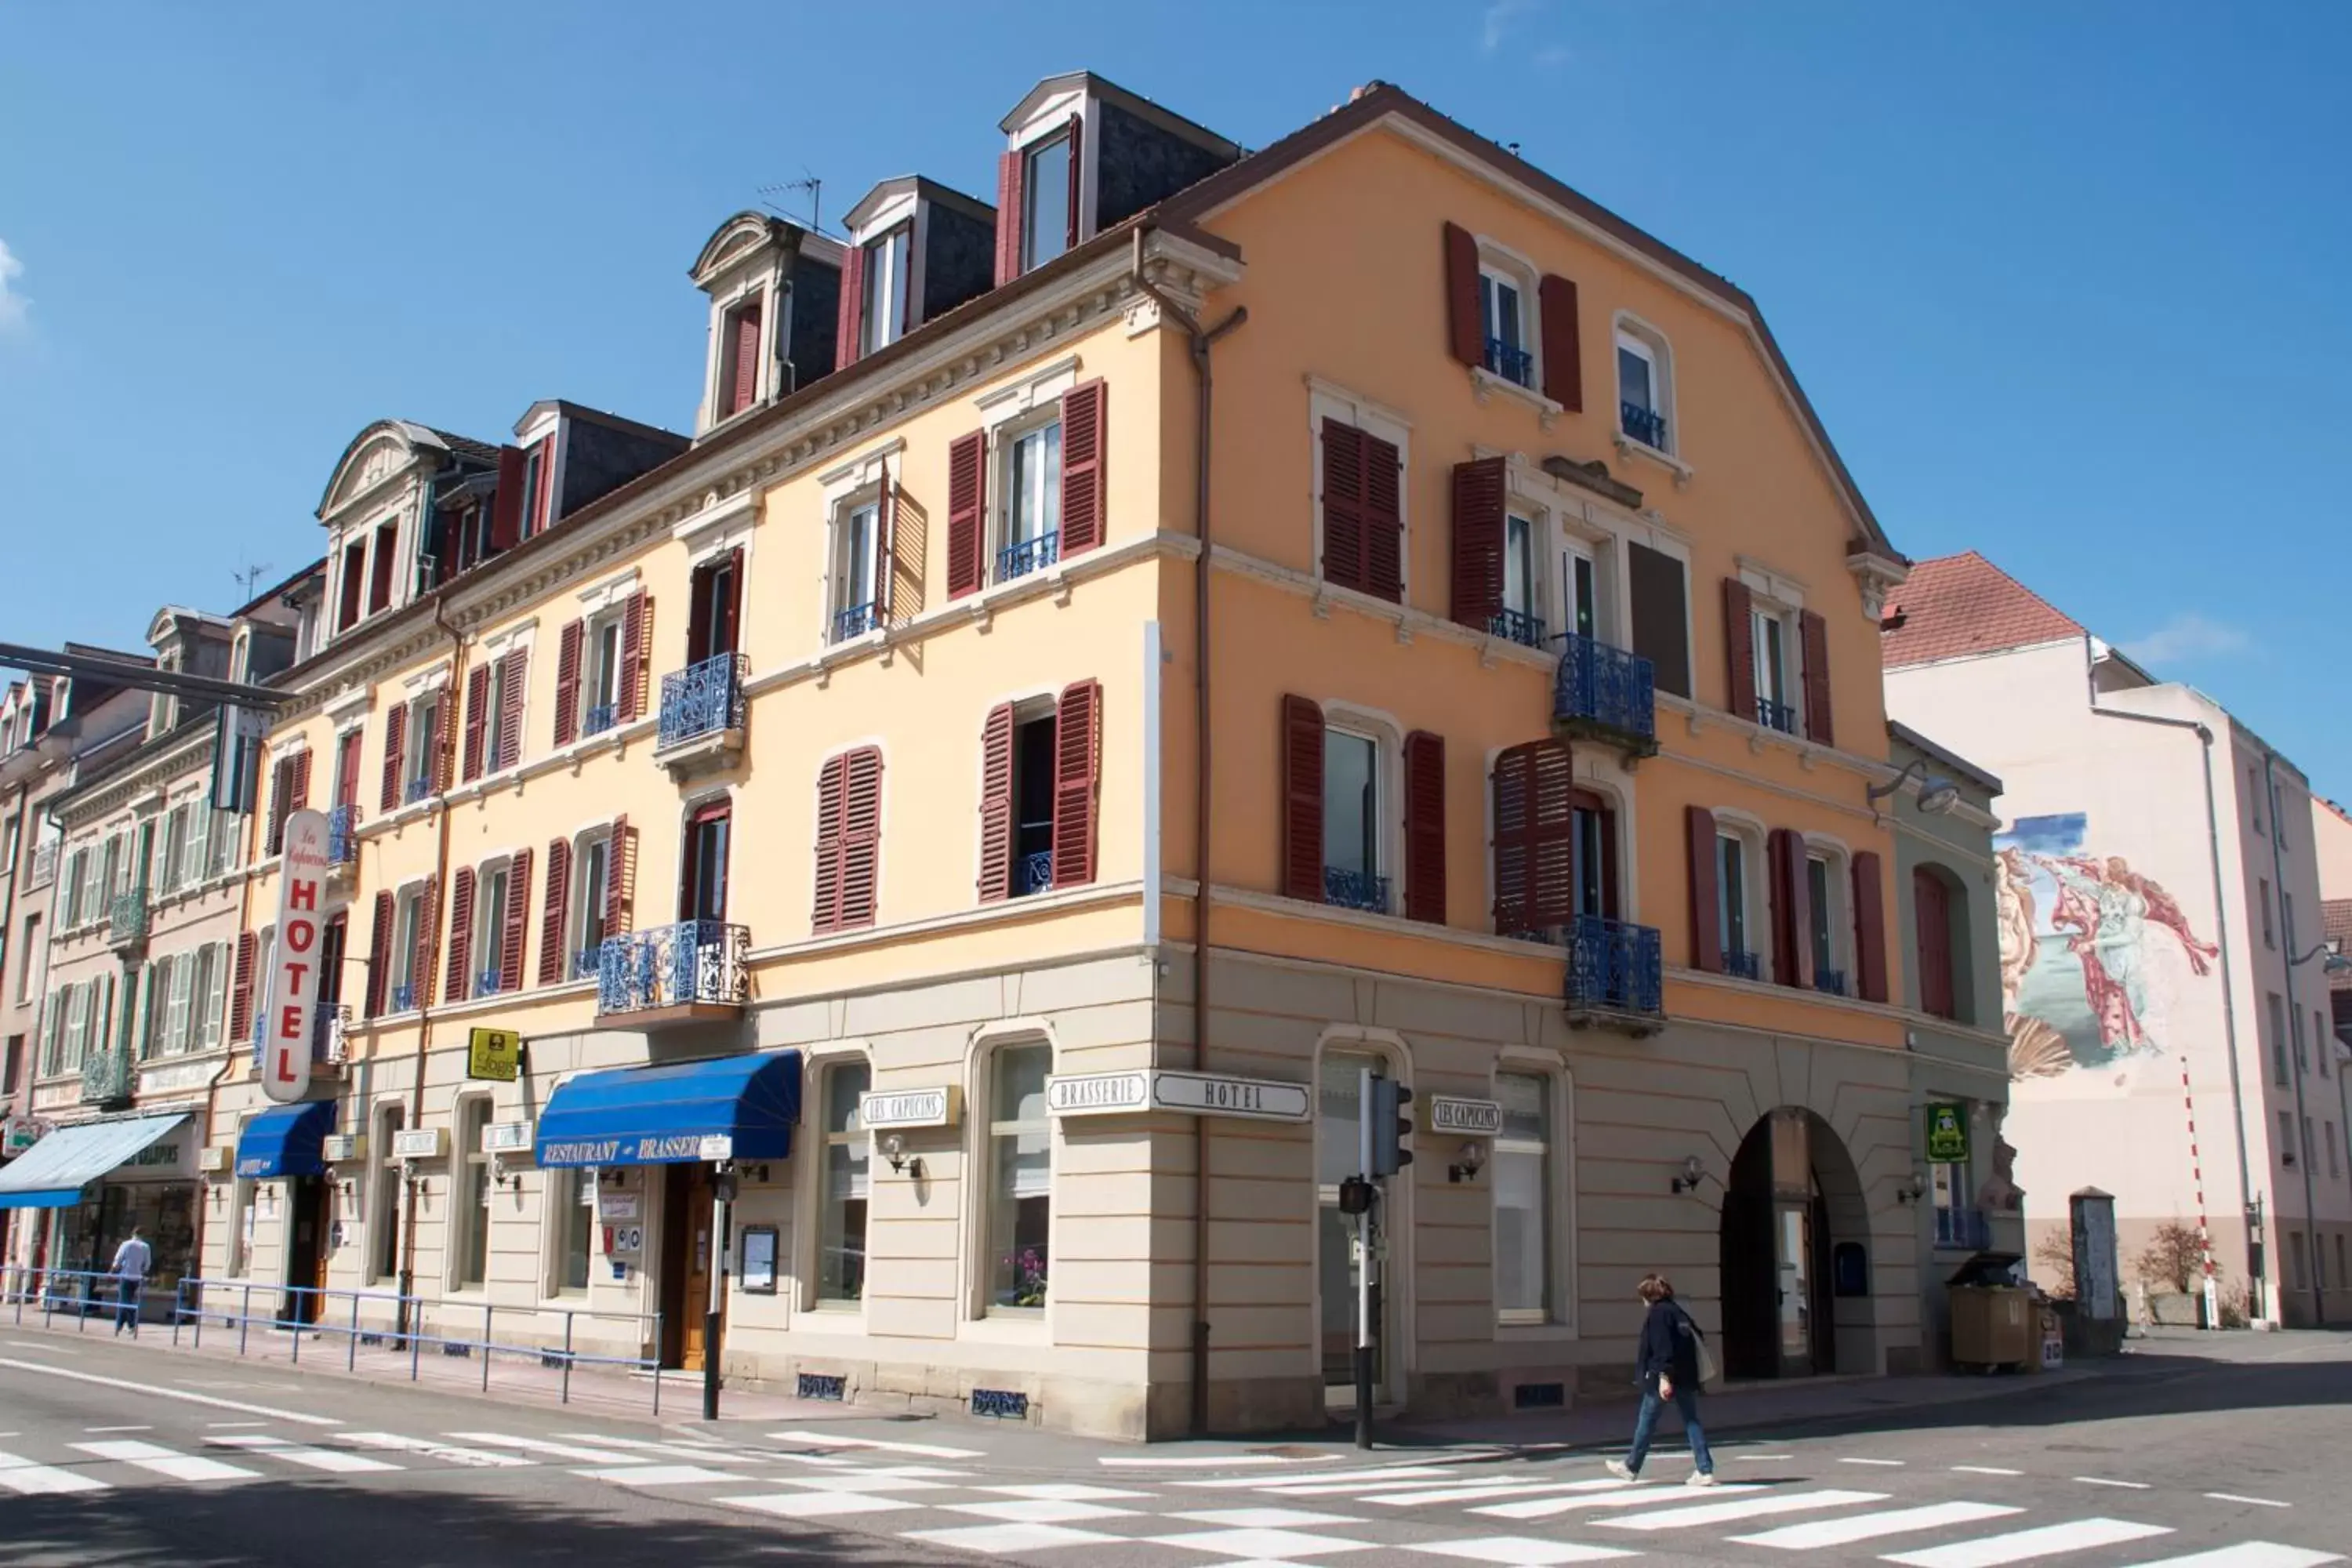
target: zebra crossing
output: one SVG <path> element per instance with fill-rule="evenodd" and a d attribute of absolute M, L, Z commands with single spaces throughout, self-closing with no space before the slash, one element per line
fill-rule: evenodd
<path fill-rule="evenodd" d="M 1293 1471 L 1145 1478 L 1123 1471 L 1097 1481 L 1026 1479 L 955 1463 L 987 1457 L 975 1451 L 784 1431 L 724 1443 L 581 1431 L 523 1433 L 471 1427 L 430 1434 L 351 1430 L 213 1431 L 178 1440 L 86 1434 L 45 1454 L 17 1436 L 0 1447 L 0 1494 L 89 1499 L 129 1486 L 227 1487 L 290 1472 L 362 1483 L 417 1469 L 541 1470 L 792 1523 L 835 1525 L 1010 1562 L 1089 1568 L 1107 1552 L 1125 1568 L 1341 1563 L 1348 1568 L 1471 1562 L 1534 1567 L 1699 1553 L 1727 1562 L 1870 1561 L 1910 1568 L 2318 1568 L 2347 1560 L 2341 1552 L 2273 1539 L 2167 1544 L 2189 1526 L 2012 1499 L 1896 1497 L 1874 1471 L 1864 1488 L 1748 1477 L 1701 1491 L 1662 1479 L 1626 1481 L 1568 1461 L 1496 1468 L 1484 1456 Z"/>

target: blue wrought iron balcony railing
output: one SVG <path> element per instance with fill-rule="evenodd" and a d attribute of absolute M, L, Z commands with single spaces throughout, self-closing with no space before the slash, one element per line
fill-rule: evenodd
<path fill-rule="evenodd" d="M 583 711 L 580 724 L 580 734 L 583 739 L 602 733 L 613 728 L 617 721 L 617 709 L 613 703 L 593 705 Z"/>
<path fill-rule="evenodd" d="M 1936 1246 L 1939 1247 L 1981 1251 L 1990 1247 L 1989 1217 L 1983 1209 L 1970 1207 L 1936 1208 Z"/>
<path fill-rule="evenodd" d="M 497 969 L 481 972 L 476 977 L 472 992 L 475 998 L 497 994 L 501 989 L 501 974 Z"/>
<path fill-rule="evenodd" d="M 1388 878 L 1348 868 L 1327 866 L 1324 872 L 1325 901 L 1332 905 L 1381 913 L 1390 912 L 1390 888 Z"/>
<path fill-rule="evenodd" d="M 1531 648 L 1542 648 L 1547 642 L 1546 624 L 1542 618 L 1525 612 L 1505 608 L 1497 610 L 1490 619 L 1489 633 Z"/>
<path fill-rule="evenodd" d="M 663 677 L 657 743 L 665 748 L 743 727 L 745 709 L 744 685 L 749 663 L 744 655 L 730 653 L 719 655 Z"/>
<path fill-rule="evenodd" d="M 1486 368 L 1495 374 L 1523 387 L 1531 387 L 1534 380 L 1534 357 L 1531 352 L 1505 342 L 1502 339 L 1489 337 L 1486 342 L 1485 355 Z"/>
<path fill-rule="evenodd" d="M 590 948 L 573 953 L 570 978 L 576 980 L 593 978 L 599 973 L 601 965 L 601 953 L 599 949 Z"/>
<path fill-rule="evenodd" d="M 417 1005 L 415 985 L 412 984 L 397 984 L 392 987 L 390 994 L 389 1010 L 397 1013 L 414 1010 Z"/>
<path fill-rule="evenodd" d="M 845 642 L 873 631 L 878 624 L 877 605 L 871 601 L 839 610 L 835 616 L 831 640 L 835 643 Z"/>
<path fill-rule="evenodd" d="M 107 935 L 110 945 L 121 946 L 142 942 L 149 932 L 149 890 L 142 885 L 115 894 L 109 902 L 107 917 Z"/>
<path fill-rule="evenodd" d="M 131 1050 L 110 1047 L 92 1050 L 85 1055 L 82 1065 L 80 1100 L 85 1103 L 105 1103 L 125 1100 L 131 1096 L 135 1067 Z"/>
<path fill-rule="evenodd" d="M 350 866 L 356 861 L 356 833 L 360 819 L 360 809 L 354 803 L 332 805 L 327 814 L 329 826 L 327 859 L 331 866 Z"/>
<path fill-rule="evenodd" d="M 1588 735 L 1598 734 L 1633 742 L 1643 750 L 1655 750 L 1655 688 L 1654 661 L 1589 637 L 1570 633 L 1564 637 L 1560 662 L 1556 673 L 1554 721 Z"/>
<path fill-rule="evenodd" d="M 1058 559 L 1058 531 L 1045 532 L 1034 539 L 1014 543 L 998 552 L 997 581 L 1007 582 L 1055 564 Z"/>
<path fill-rule="evenodd" d="M 1621 402 L 1621 428 L 1624 435 L 1659 451 L 1666 450 L 1667 426 L 1664 416 L 1653 410 L 1630 402 Z"/>
<path fill-rule="evenodd" d="M 1569 951 L 1565 999 L 1570 1009 L 1655 1017 L 1662 1016 L 1662 947 L 1658 930 L 1595 915 L 1579 915 L 1566 932 Z"/>
<path fill-rule="evenodd" d="M 1052 852 L 1048 849 L 1030 853 L 1017 858 L 1013 871 L 1013 896 L 1018 897 L 1051 889 L 1053 880 Z"/>
<path fill-rule="evenodd" d="M 1749 980 L 1761 979 L 1760 955 L 1754 952 L 1726 947 L 1722 954 L 1724 973 Z"/>
<path fill-rule="evenodd" d="M 404 804 L 414 804 L 427 799 L 435 793 L 433 777 L 430 773 L 407 779 L 403 791 Z"/>
<path fill-rule="evenodd" d="M 1759 695 L 1757 700 L 1756 721 L 1760 725 L 1792 736 L 1798 732 L 1797 713 L 1792 706 Z"/>
<path fill-rule="evenodd" d="M 1813 975 L 1813 988 L 1818 992 L 1843 996 L 1848 994 L 1846 973 L 1843 970 L 1816 966 Z"/>
<path fill-rule="evenodd" d="M 715 921 L 688 921 L 667 926 L 607 937 L 599 951 L 598 1014 L 624 1015 L 679 1006 L 742 1007 L 748 997 L 749 927 Z"/>

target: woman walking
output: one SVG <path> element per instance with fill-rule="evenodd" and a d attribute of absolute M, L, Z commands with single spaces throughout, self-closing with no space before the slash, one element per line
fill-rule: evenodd
<path fill-rule="evenodd" d="M 1637 1479 L 1648 1452 L 1660 1411 L 1665 1402 L 1672 1399 L 1681 1415 L 1696 1467 L 1686 1484 L 1697 1487 L 1715 1486 L 1714 1465 L 1699 1417 L 1697 1397 L 1702 1379 L 1703 1335 L 1696 1323 L 1675 1300 L 1671 1284 L 1654 1272 L 1641 1279 L 1636 1293 L 1647 1307 L 1637 1352 L 1637 1379 L 1643 1392 L 1631 1447 L 1625 1459 L 1607 1461 L 1609 1472 L 1627 1481 Z"/>

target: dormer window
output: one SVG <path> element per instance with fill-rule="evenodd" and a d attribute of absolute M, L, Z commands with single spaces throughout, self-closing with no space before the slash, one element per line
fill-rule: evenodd
<path fill-rule="evenodd" d="M 525 539 L 545 526 L 548 458 L 552 446 L 551 439 L 540 442 L 528 450 L 523 458 L 520 506 L 518 515 L 519 536 Z"/>
<path fill-rule="evenodd" d="M 906 333 L 911 276 L 913 225 L 902 224 L 864 246 L 863 291 L 858 353 L 862 356 L 889 345 Z"/>
<path fill-rule="evenodd" d="M 1076 244 L 1076 167 L 1074 126 L 1026 150 L 1023 155 L 1023 216 L 1022 267 L 1024 272 L 1057 257 Z"/>
<path fill-rule="evenodd" d="M 758 371 L 761 350 L 762 314 L 761 304 L 755 300 L 727 313 L 726 319 L 726 362 L 721 376 L 726 417 L 740 413 L 752 405 L 758 394 Z"/>

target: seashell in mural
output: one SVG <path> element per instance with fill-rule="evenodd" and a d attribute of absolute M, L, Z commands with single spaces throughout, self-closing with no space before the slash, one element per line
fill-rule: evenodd
<path fill-rule="evenodd" d="M 2008 1054 L 2009 1066 L 2012 1080 L 2063 1075 L 2075 1065 L 2074 1054 L 2063 1035 L 2039 1017 L 2011 1014 L 2005 1018 L 2010 1041 Z"/>

